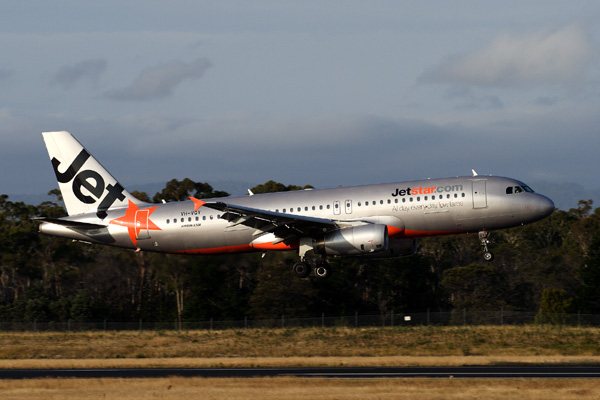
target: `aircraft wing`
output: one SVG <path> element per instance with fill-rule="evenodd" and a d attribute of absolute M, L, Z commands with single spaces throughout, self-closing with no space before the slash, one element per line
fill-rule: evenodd
<path fill-rule="evenodd" d="M 207 202 L 203 206 L 213 209 L 224 212 L 221 218 L 225 219 L 230 222 L 230 226 L 243 225 L 256 229 L 255 236 L 258 236 L 264 233 L 272 233 L 281 239 L 281 241 L 287 244 L 299 237 L 310 237 L 317 238 L 327 231 L 337 229 L 338 227 L 335 222 L 331 220 L 290 214 L 286 214 L 230 204 L 222 202 Z"/>

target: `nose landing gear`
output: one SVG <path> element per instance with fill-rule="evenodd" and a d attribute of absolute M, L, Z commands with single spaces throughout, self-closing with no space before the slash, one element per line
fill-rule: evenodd
<path fill-rule="evenodd" d="M 479 237 L 480 243 L 483 248 L 484 252 L 483 257 L 485 261 L 491 262 L 494 258 L 494 257 L 493 253 L 489 251 L 488 246 L 489 242 L 490 243 L 489 239 L 490 233 L 486 231 L 480 231 L 479 233 Z"/>

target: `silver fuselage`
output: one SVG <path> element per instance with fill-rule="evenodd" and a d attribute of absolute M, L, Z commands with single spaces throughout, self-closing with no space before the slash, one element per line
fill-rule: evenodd
<path fill-rule="evenodd" d="M 554 212 L 554 203 L 546 197 L 529 191 L 509 189 L 528 187 L 522 182 L 509 178 L 477 175 L 472 177 L 458 177 L 327 189 L 309 190 L 203 200 L 205 202 L 225 202 L 229 205 L 245 207 L 298 218 L 314 218 L 333 221 L 340 228 L 365 224 L 383 224 L 387 227 L 390 239 L 466 233 L 510 228 L 539 220 Z M 224 218 L 221 211 L 202 206 L 190 200 L 163 204 L 130 203 L 129 207 L 111 208 L 101 221 L 95 213 L 68 216 L 64 220 L 105 226 L 94 229 L 80 229 L 49 222 L 41 223 L 40 232 L 84 241 L 147 251 L 199 254 L 218 254 L 273 250 L 296 250 L 299 242 L 281 243 L 249 226 L 232 223 Z"/>

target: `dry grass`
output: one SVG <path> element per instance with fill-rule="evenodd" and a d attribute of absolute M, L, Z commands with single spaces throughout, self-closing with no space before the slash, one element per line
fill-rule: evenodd
<path fill-rule="evenodd" d="M 213 359 L 228 358 L 299 358 L 336 357 L 350 358 L 357 357 L 374 358 L 389 357 L 432 357 L 481 356 L 485 357 L 562 356 L 595 357 L 600 355 L 600 328 L 561 328 L 541 326 L 483 326 L 479 327 L 430 327 L 353 329 L 349 328 L 262 329 L 212 331 L 106 332 L 35 333 L 28 332 L 0 333 L 0 359 L 136 359 L 191 358 Z"/>
<path fill-rule="evenodd" d="M 600 365 L 600 356 L 426 356 L 422 357 L 406 356 L 388 356 L 384 357 L 258 357 L 247 358 L 231 357 L 207 358 L 190 358 L 138 359 L 133 358 L 107 359 L 54 359 L 0 360 L 0 369 L 17 368 L 21 369 L 90 368 L 212 368 L 293 367 L 397 367 L 464 366 L 475 365 L 479 366 L 530 365 Z"/>
<path fill-rule="evenodd" d="M 301 329 L 159 332 L 0 333 L 0 368 L 72 368 L 151 367 L 358 366 L 504 365 L 509 364 L 600 364 L 600 328 L 557 328 L 538 326 L 519 327 L 440 327 L 337 329 Z M 600 380 L 510 379 L 506 380 L 458 379 L 418 379 L 338 380 L 287 378 L 228 379 L 173 378 L 161 379 L 45 379 L 0 381 L 0 398 L 5 399 L 130 399 L 151 398 L 174 399 L 326 399 L 503 399 L 600 399 Z"/>
<path fill-rule="evenodd" d="M 158 379 L 91 379 L 87 380 L 69 379 L 50 380 L 42 379 L 23 381 L 0 381 L 0 392 L 3 399 L 21 400 L 60 399 L 144 399 L 151 398 L 188 400 L 192 398 L 237 400 L 256 399 L 290 400 L 301 399 L 327 400 L 338 399 L 486 399 L 490 400 L 533 399 L 596 399 L 600 397 L 600 380 L 518 379 L 509 380 L 431 379 L 341 380 L 286 378 L 232 379 L 170 378 Z"/>

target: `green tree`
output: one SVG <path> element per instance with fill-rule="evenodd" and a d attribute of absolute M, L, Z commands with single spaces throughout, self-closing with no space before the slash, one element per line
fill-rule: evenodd
<path fill-rule="evenodd" d="M 600 230 L 594 236 L 590 244 L 588 252 L 583 264 L 580 269 L 579 274 L 582 283 L 578 292 L 578 305 L 583 311 L 591 313 L 600 313 Z"/>
<path fill-rule="evenodd" d="M 455 309 L 486 310 L 497 310 L 506 305 L 506 289 L 505 284 L 506 280 L 493 265 L 489 265 L 472 264 L 466 267 L 457 267 L 446 270 L 443 275 L 442 286 L 450 293 L 451 302 Z"/>
<path fill-rule="evenodd" d="M 281 192 L 302 190 L 306 189 L 310 189 L 314 188 L 310 185 L 306 185 L 302 187 L 295 185 L 285 185 L 281 183 L 271 180 L 263 184 L 260 184 L 252 188 L 251 189 L 252 193 L 256 194 Z"/>
<path fill-rule="evenodd" d="M 213 190 L 212 186 L 207 183 L 195 182 L 188 178 L 186 178 L 181 181 L 174 179 L 170 180 L 162 191 L 157 193 L 153 198 L 153 201 L 157 203 L 163 201 L 180 201 L 189 200 L 190 197 L 194 197 L 200 199 L 206 198 L 225 197 L 230 195 L 226 192 Z"/>
<path fill-rule="evenodd" d="M 573 300 L 572 298 L 568 296 L 566 291 L 562 289 L 546 288 L 543 292 L 541 298 L 540 307 L 535 319 L 536 323 L 549 323 L 555 325 L 561 325 L 565 323 L 566 313 L 570 310 Z"/>

